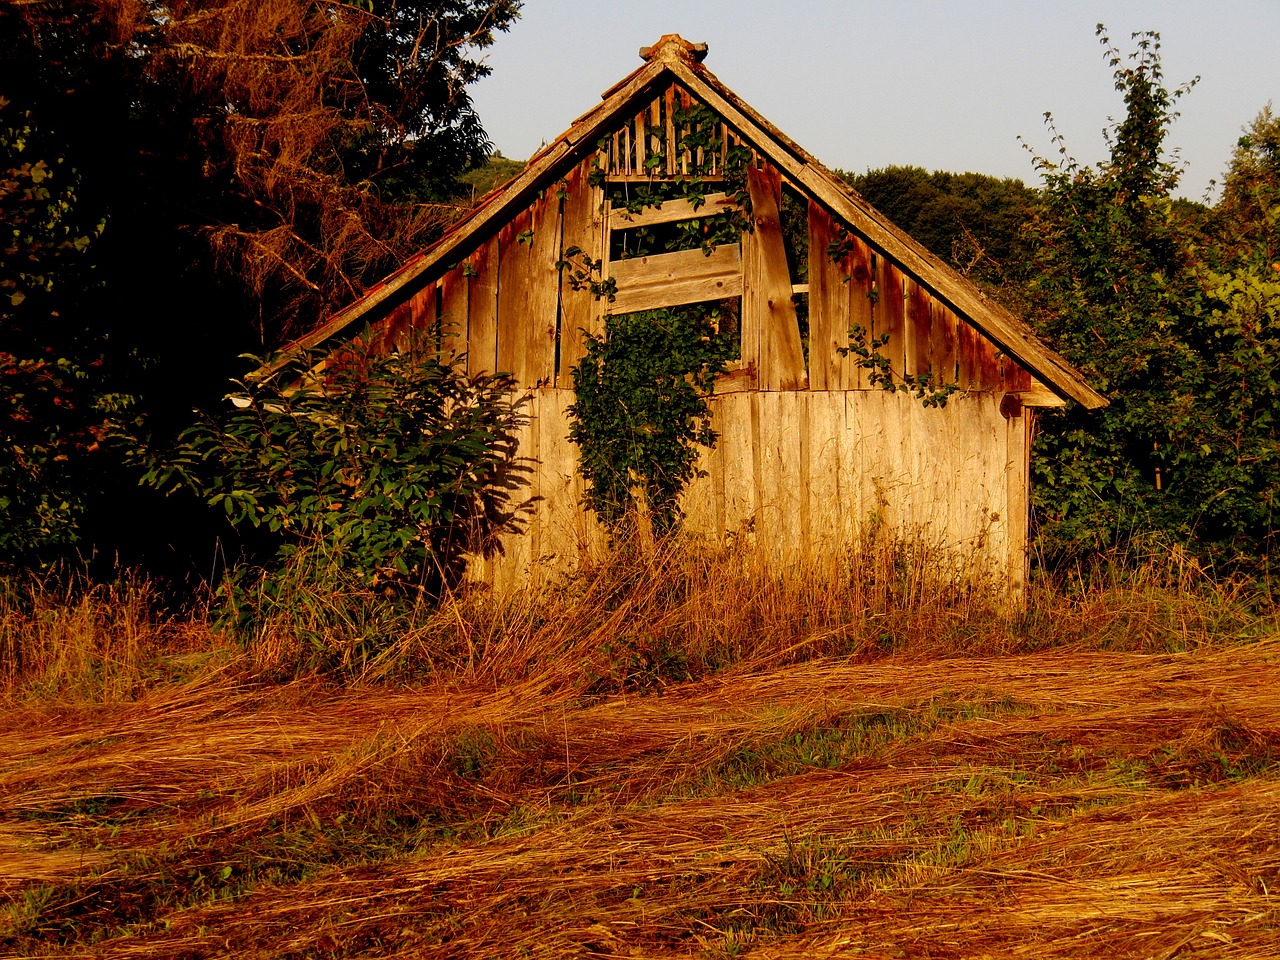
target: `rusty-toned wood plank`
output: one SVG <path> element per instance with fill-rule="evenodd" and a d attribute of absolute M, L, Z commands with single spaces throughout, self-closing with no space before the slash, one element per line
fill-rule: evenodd
<path fill-rule="evenodd" d="M 904 297 L 903 276 L 895 264 L 885 256 L 879 255 L 876 259 L 876 292 L 874 334 L 877 339 L 887 336 L 887 342 L 877 348 L 877 352 L 889 360 L 892 383 L 902 383 L 905 367 L 906 329 L 906 303 Z"/>
<path fill-rule="evenodd" d="M 467 368 L 472 375 L 482 372 L 497 372 L 497 301 L 499 278 L 499 238 L 493 237 L 466 260 L 469 270 Z"/>
<path fill-rule="evenodd" d="M 850 280 L 848 251 L 841 252 L 843 232 L 821 205 L 810 201 L 808 213 L 809 255 L 808 273 L 809 277 L 809 386 L 811 390 L 841 390 L 849 388 L 848 371 L 856 367 L 856 359 L 842 355 L 840 351 L 848 349 L 850 321 Z"/>
<path fill-rule="evenodd" d="M 963 391 L 980 389 L 981 377 L 980 350 L 980 334 L 966 321 L 960 320 L 957 325 L 957 383 Z"/>
<path fill-rule="evenodd" d="M 465 351 L 468 337 L 468 316 L 469 282 L 464 266 L 460 265 L 444 275 L 440 285 L 440 311 L 437 327 L 439 334 L 439 351 L 444 362 L 452 362 L 452 358 Z"/>
<path fill-rule="evenodd" d="M 977 379 L 978 389 L 985 391 L 996 391 L 1001 388 L 1003 379 L 996 346 L 986 339 L 980 337 L 977 342 L 976 353 Z"/>
<path fill-rule="evenodd" d="M 1007 363 L 1005 388 L 1012 392 L 1022 392 L 1031 390 L 1033 376 L 1028 371 L 1011 358 L 1006 357 Z"/>
<path fill-rule="evenodd" d="M 932 336 L 932 368 L 934 375 L 934 386 L 939 387 L 957 383 L 957 320 L 953 311 L 940 301 L 934 300 L 932 315 L 933 319 Z"/>
<path fill-rule="evenodd" d="M 369 349 L 377 355 L 386 355 L 397 349 L 409 349 L 406 345 L 412 343 L 415 337 L 413 326 L 413 313 L 411 299 L 398 304 L 383 318 L 370 326 Z"/>
<path fill-rule="evenodd" d="M 409 316 L 407 328 L 396 331 L 394 337 L 396 350 L 415 350 L 424 348 L 435 351 L 438 347 L 439 299 L 438 284 L 430 283 L 423 286 L 415 292 L 408 302 Z"/>
<path fill-rule="evenodd" d="M 908 377 L 921 375 L 928 376 L 932 370 L 932 352 L 931 341 L 932 321 L 929 295 L 920 285 L 907 277 L 904 281 L 905 287 L 907 318 L 905 356 L 905 373 Z"/>
<path fill-rule="evenodd" d="M 497 370 L 512 374 L 522 386 L 532 386 L 523 376 L 518 368 L 525 353 L 528 326 L 527 317 L 528 235 L 532 225 L 532 210 L 526 208 L 498 232 L 498 254 L 499 266 L 497 322 Z"/>
<path fill-rule="evenodd" d="M 610 314 L 621 314 L 741 295 L 743 288 L 743 269 L 741 246 L 736 245 L 718 245 L 709 257 L 700 250 L 681 251 L 612 262 L 609 267 L 617 288 L 614 301 L 606 306 Z"/>
<path fill-rule="evenodd" d="M 761 169 L 749 168 L 747 178 L 752 208 L 753 230 L 744 234 L 742 326 L 744 332 L 743 359 L 748 359 L 746 336 L 749 327 L 758 352 L 757 366 L 762 390 L 803 390 L 807 382 L 796 311 L 792 299 L 790 274 L 783 239 L 779 212 L 781 181 L 777 168 Z"/>

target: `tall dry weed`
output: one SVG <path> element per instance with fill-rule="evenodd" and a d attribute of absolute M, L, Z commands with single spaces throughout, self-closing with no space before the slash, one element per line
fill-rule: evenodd
<path fill-rule="evenodd" d="M 152 681 L 171 677 L 225 646 L 207 629 L 201 616 L 180 620 L 163 615 L 155 586 L 141 577 L 125 576 L 108 584 L 95 584 L 78 574 L 56 576 L 9 575 L 0 578 L 0 696 L 5 700 L 37 699 L 79 702 L 101 702 L 133 699 Z"/>

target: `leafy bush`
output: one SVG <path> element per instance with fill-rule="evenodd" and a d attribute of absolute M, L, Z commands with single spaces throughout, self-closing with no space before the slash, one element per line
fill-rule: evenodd
<path fill-rule="evenodd" d="M 143 482 L 167 491 L 185 486 L 225 513 L 234 525 L 265 529 L 277 539 L 277 559 L 283 563 L 305 551 L 327 558 L 327 563 L 371 586 L 436 590 L 457 581 L 465 552 L 491 553 L 498 533 L 515 523 L 522 480 L 513 433 L 520 423 L 520 404 L 507 377 L 486 375 L 470 376 L 441 358 L 399 354 L 377 356 L 358 343 L 324 355 L 306 354 L 269 378 L 240 382 L 234 410 L 221 417 L 204 416 L 184 433 L 174 454 L 147 470 Z"/>
<path fill-rule="evenodd" d="M 1231 253 L 1222 269 L 1209 268 L 1227 246 L 1239 246 L 1232 236 L 1200 237 L 1195 226 L 1200 214 L 1172 197 L 1182 169 L 1163 147 L 1178 99 L 1191 85 L 1172 91 L 1164 87 L 1158 34 L 1135 34 L 1137 52 L 1124 59 L 1098 28 L 1127 111 L 1110 132 L 1111 157 L 1094 169 L 1072 161 L 1058 137 L 1060 160 L 1036 158 L 1045 180 L 1043 203 L 1033 224 L 1035 278 L 1029 291 L 1033 311 L 1051 341 L 1111 402 L 1094 415 L 1075 407 L 1045 416 L 1033 463 L 1033 494 L 1043 554 L 1052 562 L 1108 550 L 1133 536 L 1152 532 L 1186 545 L 1203 558 L 1232 567 L 1264 568 L 1277 527 L 1275 464 L 1280 461 L 1280 435 L 1274 413 L 1280 391 L 1280 285 L 1268 260 Z"/>

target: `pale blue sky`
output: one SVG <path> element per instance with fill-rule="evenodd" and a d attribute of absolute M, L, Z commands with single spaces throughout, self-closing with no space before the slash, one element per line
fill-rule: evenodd
<path fill-rule="evenodd" d="M 1189 164 L 1181 193 L 1200 200 L 1210 180 L 1221 176 L 1242 129 L 1269 100 L 1280 106 L 1280 0 L 1057 0 L 897 0 L 873 3 L 826 0 L 656 0 L 622 3 L 611 0 L 526 0 L 523 16 L 486 54 L 494 74 L 473 87 L 474 101 L 493 143 L 507 156 L 523 160 L 597 101 L 604 90 L 640 64 L 637 50 L 671 31 L 711 46 L 706 64 L 720 79 L 828 166 L 862 171 L 898 163 L 1036 180 L 1029 156 L 1016 140 L 1019 134 L 1042 152 L 1051 149 L 1042 114 L 1051 110 L 1076 159 L 1091 163 L 1106 155 L 1101 130 L 1124 109 L 1093 27 L 1102 21 L 1121 50 L 1129 53 L 1131 32 L 1153 28 L 1162 34 L 1165 81 L 1172 88 L 1199 75 L 1202 81 L 1182 101 L 1170 140 Z"/>

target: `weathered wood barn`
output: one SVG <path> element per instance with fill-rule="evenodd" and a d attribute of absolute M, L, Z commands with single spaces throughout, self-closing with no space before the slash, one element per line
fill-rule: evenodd
<path fill-rule="evenodd" d="M 711 404 L 718 438 L 684 495 L 685 531 L 712 541 L 747 540 L 777 565 L 824 564 L 848 549 L 868 526 L 930 541 L 984 561 L 1018 588 L 1026 571 L 1030 436 L 1035 408 L 1074 400 L 1092 409 L 1106 403 L 1066 361 L 1037 340 L 1031 329 L 894 226 L 834 175 L 719 82 L 702 64 L 707 48 L 669 35 L 641 53 L 645 62 L 434 245 L 295 344 L 306 348 L 371 325 L 376 342 L 392 350 L 424 331 L 443 331 L 446 349 L 464 351 L 470 371 L 509 371 L 531 395 L 520 451 L 534 461 L 530 493 L 540 498 L 524 534 L 507 538 L 504 553 L 474 568 L 500 587 L 541 581 L 574 565 L 602 543 L 593 515 L 584 507 L 575 446 L 568 439 L 573 369 L 584 353 L 585 338 L 604 333 L 606 316 L 699 302 L 727 306 L 741 340 L 738 356 L 719 377 Z M 693 242 L 647 253 L 633 240 L 640 232 L 693 224 Z M 885 389 L 886 380 L 949 393 L 945 406 L 926 406 L 917 393 Z M 697 241 L 713 218 L 720 218 L 714 245 Z M 740 225 L 724 243 L 724 223 Z"/>

